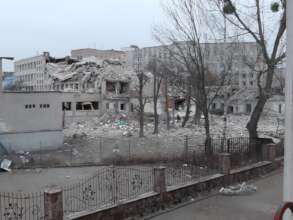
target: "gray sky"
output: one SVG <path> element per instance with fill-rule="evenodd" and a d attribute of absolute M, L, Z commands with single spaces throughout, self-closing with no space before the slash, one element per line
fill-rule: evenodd
<path fill-rule="evenodd" d="M 151 35 L 152 26 L 161 22 L 164 17 L 160 4 L 160 0 L 45 0 L 7 0 L 1 2 L 0 22 L 1 26 L 0 56 L 13 56 L 17 59 L 33 56 L 44 51 L 48 51 L 54 56 L 61 56 L 68 55 L 71 49 L 89 47 L 95 47 L 99 49 L 117 49 L 134 44 L 141 46 L 148 46 L 156 44 Z M 5 62 L 6 70 L 10 70 L 12 66 Z"/>

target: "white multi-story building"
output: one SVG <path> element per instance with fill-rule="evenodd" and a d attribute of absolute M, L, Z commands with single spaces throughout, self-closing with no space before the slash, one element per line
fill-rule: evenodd
<path fill-rule="evenodd" d="M 260 49 L 257 43 L 251 42 L 236 42 L 238 43 L 231 42 L 226 43 L 202 43 L 201 46 L 205 57 L 204 58 L 205 65 L 208 67 L 210 72 L 217 74 L 221 73 L 224 69 L 223 65 L 231 65 L 231 69 L 226 67 L 226 69 L 230 69 L 232 77 L 231 83 L 242 88 L 256 88 L 257 86 L 256 81 L 257 75 L 252 71 L 251 66 L 258 68 L 262 63 L 259 57 L 259 51 Z M 162 45 L 158 46 L 141 48 L 139 51 L 143 66 L 146 67 L 151 60 L 154 59 L 159 60 L 165 63 L 176 63 L 176 60 L 179 59 L 178 44 L 183 50 L 187 50 L 188 43 L 184 42 L 180 42 L 176 45 Z M 127 63 L 129 67 L 132 67 L 135 60 L 136 52 L 134 49 L 129 49 L 127 52 Z M 250 66 L 247 62 L 249 62 Z"/>
<path fill-rule="evenodd" d="M 49 60 L 50 54 L 47 52 L 45 52 L 41 55 L 40 55 L 15 61 L 14 65 L 15 75 L 17 83 L 19 86 L 18 90 L 27 91 L 47 91 L 51 90 L 51 81 L 48 74 L 47 73 L 46 65 L 48 58 Z"/>

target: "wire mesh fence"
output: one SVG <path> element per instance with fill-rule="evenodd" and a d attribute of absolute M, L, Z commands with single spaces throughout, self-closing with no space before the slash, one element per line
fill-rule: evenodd
<path fill-rule="evenodd" d="M 38 193 L 0 193 L 0 220 L 41 220 L 46 219 L 44 215 L 44 195 L 43 191 Z"/>
<path fill-rule="evenodd" d="M 62 148 L 57 150 L 42 150 L 35 152 L 18 152 L 9 156 L 13 161 L 16 168 L 56 167 L 63 166 L 76 166 L 115 165 L 123 165 L 149 163 L 157 164 L 162 163 L 172 163 L 176 162 L 185 163 L 190 163 L 190 159 L 197 164 L 200 158 L 209 151 L 214 155 L 221 153 L 230 153 L 232 157 L 232 164 L 240 162 L 241 165 L 251 160 L 261 160 L 261 146 L 264 142 L 259 139 L 254 140 L 247 137 L 219 138 L 211 138 L 208 146 L 204 135 L 199 137 L 191 136 L 176 137 L 172 136 L 158 136 L 142 138 L 130 137 L 128 138 L 124 137 L 118 138 L 98 137 L 81 140 L 67 140 Z M 282 155 L 282 149 L 278 147 L 278 155 Z"/>

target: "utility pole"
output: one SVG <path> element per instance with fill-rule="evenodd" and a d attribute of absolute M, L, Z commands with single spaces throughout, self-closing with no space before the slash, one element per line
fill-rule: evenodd
<path fill-rule="evenodd" d="M 3 89 L 2 85 L 3 77 L 3 62 L 4 58 L 6 60 L 11 60 L 11 61 L 15 59 L 12 57 L 0 57 L 0 93 L 1 93 Z"/>

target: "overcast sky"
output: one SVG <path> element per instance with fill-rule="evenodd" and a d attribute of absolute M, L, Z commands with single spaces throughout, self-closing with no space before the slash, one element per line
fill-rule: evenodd
<path fill-rule="evenodd" d="M 134 44 L 141 46 L 148 46 L 156 44 L 151 34 L 152 26 L 161 22 L 164 17 L 159 0 L 46 0 L 7 0 L 1 2 L 0 22 L 1 26 L 0 56 L 12 56 L 18 59 L 33 56 L 44 51 L 49 51 L 52 56 L 60 56 L 69 55 L 71 49 L 90 47 L 101 49 L 117 49 Z M 11 70 L 11 66 L 6 62 L 5 67 Z"/>

